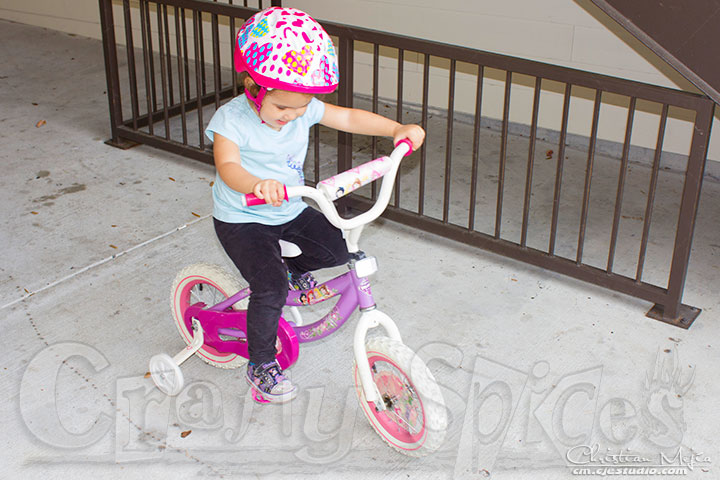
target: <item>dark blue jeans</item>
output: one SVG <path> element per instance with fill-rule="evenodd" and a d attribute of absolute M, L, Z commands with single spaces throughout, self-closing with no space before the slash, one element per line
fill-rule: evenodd
<path fill-rule="evenodd" d="M 228 255 L 249 285 L 251 290 L 247 315 L 247 332 L 250 362 L 257 364 L 273 361 L 276 353 L 275 345 L 279 318 L 286 300 L 288 291 L 287 269 L 294 273 L 301 273 L 341 265 L 349 261 L 349 256 L 345 242 L 340 231 L 329 223 L 323 214 L 309 207 L 296 218 L 285 224 L 273 226 L 256 223 L 227 223 L 214 219 L 215 230 L 219 240 Z M 297 257 L 281 260 L 280 239 L 294 243 L 300 247 L 303 254 Z"/>

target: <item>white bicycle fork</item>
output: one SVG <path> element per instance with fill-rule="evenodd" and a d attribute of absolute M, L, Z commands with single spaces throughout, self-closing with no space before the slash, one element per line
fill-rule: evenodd
<path fill-rule="evenodd" d="M 402 340 L 398 329 L 396 325 L 390 317 L 376 309 L 373 309 L 362 313 L 355 330 L 353 345 L 355 359 L 359 375 L 366 401 L 374 403 L 377 410 L 384 410 L 385 406 L 375 382 L 373 380 L 368 360 L 366 346 L 366 339 L 367 333 L 370 329 L 382 326 L 386 332 L 388 337 L 402 343 Z"/>

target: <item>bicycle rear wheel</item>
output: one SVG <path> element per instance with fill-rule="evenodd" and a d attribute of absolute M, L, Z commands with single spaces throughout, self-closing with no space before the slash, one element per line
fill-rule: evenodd
<path fill-rule="evenodd" d="M 437 450 L 444 440 L 447 428 L 447 414 L 441 391 L 434 378 L 422 360 L 406 345 L 386 337 L 372 337 L 366 343 L 367 357 L 373 378 L 386 408 L 378 411 L 374 403 L 366 401 L 356 363 L 354 367 L 354 379 L 357 393 L 363 412 L 376 432 L 393 448 L 406 455 L 419 457 Z"/>
<path fill-rule="evenodd" d="M 198 302 L 202 302 L 209 306 L 216 304 L 235 294 L 244 287 L 239 280 L 217 265 L 202 263 L 198 263 L 186 267 L 177 274 L 171 292 L 171 308 L 176 326 L 183 340 L 189 345 L 192 341 L 193 333 L 191 320 L 185 318 L 185 312 L 188 307 Z M 246 365 L 247 359 L 235 353 L 222 353 L 207 345 L 203 345 L 196 353 L 203 361 L 216 367 L 230 369 L 236 368 Z M 244 309 L 247 305 L 247 299 L 239 301 L 232 307 L 236 309 Z"/>

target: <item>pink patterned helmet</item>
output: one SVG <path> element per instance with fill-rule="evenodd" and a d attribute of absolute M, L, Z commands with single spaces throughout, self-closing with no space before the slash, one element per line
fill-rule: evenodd
<path fill-rule="evenodd" d="M 234 52 L 235 69 L 239 72 L 246 71 L 261 88 L 257 97 L 253 97 L 246 89 L 246 95 L 260 108 L 265 93 L 270 89 L 278 89 L 301 93 L 318 94 L 330 93 L 334 91 L 339 81 L 336 52 L 331 39 L 317 21 L 304 12 L 293 8 L 272 7 L 254 14 L 238 31 Z"/>

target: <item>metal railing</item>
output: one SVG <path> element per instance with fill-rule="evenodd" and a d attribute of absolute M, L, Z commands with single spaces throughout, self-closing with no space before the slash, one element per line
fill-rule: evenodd
<path fill-rule="evenodd" d="M 363 100 L 371 110 L 380 111 L 380 79 L 381 50 L 391 49 L 396 66 L 395 98 L 390 101 L 400 122 L 411 117 L 436 136 L 443 137 L 443 154 L 429 159 L 430 137 L 419 153 L 418 161 L 398 179 L 393 204 L 384 215 L 389 219 L 654 303 L 647 316 L 687 329 L 701 310 L 681 304 L 705 164 L 714 102 L 702 96 L 538 62 L 360 28 L 322 22 L 328 33 L 337 40 L 341 81 L 336 104 L 349 107 Z M 99 0 L 106 62 L 112 138 L 107 142 L 118 147 L 142 143 L 212 164 L 212 148 L 203 138 L 203 128 L 212 114 L 224 101 L 238 94 L 235 74 L 229 65 L 236 29 L 257 9 L 206 0 L 140 0 L 138 9 L 123 0 L 122 45 L 116 43 L 112 0 Z M 682 182 L 682 191 L 677 196 L 677 220 L 671 229 L 662 226 L 664 236 L 672 242 L 666 282 L 646 280 L 645 273 L 662 168 L 661 157 L 671 109 L 681 109 L 692 119 L 693 127 Z M 626 239 L 620 232 L 628 203 L 626 191 L 632 146 L 631 137 L 639 102 L 652 103 L 658 110 L 658 135 L 648 172 L 644 204 L 636 218 L 642 225 L 633 274 L 618 264 L 618 248 Z M 599 118 L 606 94 L 627 98 L 626 129 L 606 221 L 609 233 L 607 243 L 589 239 L 590 204 L 596 177 Z M 571 187 L 578 190 L 579 218 L 571 236 L 563 235 L 563 192 L 570 189 L 567 163 L 571 100 L 578 89 L 592 92 L 592 110 L 581 184 Z M 539 230 L 531 220 L 536 211 L 530 206 L 537 193 L 538 146 L 549 143 L 538 135 L 541 96 L 547 83 L 561 84 L 562 116 L 552 158 L 555 163 L 546 185 L 547 209 L 542 242 L 528 240 Z M 496 134 L 499 145 L 493 177 L 493 195 L 480 182 L 488 166 L 482 138 L 486 133 L 483 101 L 489 70 L 505 74 L 502 110 Z M 321 144 L 337 143 L 337 172 L 350 168 L 362 150 L 374 157 L 379 147 L 376 139 L 360 147 L 350 134 L 340 132 L 332 139 L 317 126 L 312 134 L 315 178 L 319 179 Z M 532 78 L 527 87 L 533 91 L 525 159 L 518 164 L 509 106 L 515 80 Z M 475 82 L 475 103 L 470 122 L 459 121 L 455 106 L 458 66 Z M 438 58 L 447 63 L 447 106 L 439 116 L 429 101 L 432 65 Z M 353 83 L 359 45 L 371 51 L 371 96 L 359 97 Z M 412 63 L 422 83 L 419 103 L 405 104 L 406 64 Z M 371 203 L 370 195 L 351 195 L 346 202 L 351 207 L 363 207 Z M 472 143 L 472 151 L 460 157 L 455 146 L 459 135 Z M 515 240 L 504 232 L 511 218 L 519 225 Z M 490 230 L 484 233 L 478 226 L 479 217 L 494 219 Z M 585 261 L 590 254 L 603 259 L 601 264 Z M 463 182 L 452 179 L 455 171 L 462 168 Z M 572 254 L 558 252 L 572 243 Z M 444 136 L 437 133 L 438 122 L 443 122 Z M 442 162 L 437 175 L 427 175 Z M 522 204 L 510 214 L 512 203 Z M 516 198 L 507 195 L 514 188 Z"/>

